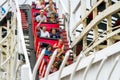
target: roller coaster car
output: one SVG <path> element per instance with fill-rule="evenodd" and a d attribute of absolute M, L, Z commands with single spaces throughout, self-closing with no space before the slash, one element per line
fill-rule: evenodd
<path fill-rule="evenodd" d="M 41 43 L 43 43 L 48 44 L 52 46 L 59 41 L 57 40 L 59 39 L 46 38 L 41 38 L 43 37 L 39 38 L 36 38 L 36 41 L 34 45 L 36 51 L 39 45 L 40 48 Z"/>
<path fill-rule="evenodd" d="M 36 4 L 33 0 L 32 5 L 32 9 L 39 10 L 42 8 L 36 8 Z M 50 2 L 45 2 L 45 6 L 47 6 L 49 3 Z M 54 1 L 53 3 L 56 9 L 56 3 Z"/>
<path fill-rule="evenodd" d="M 54 43 L 58 42 L 58 40 L 57 39 L 52 39 L 52 38 L 43 38 L 43 37 L 39 37 L 37 33 L 38 32 L 37 29 L 35 28 L 34 36 L 35 37 L 34 40 L 35 42 L 34 43 L 35 52 L 37 50 L 37 47 L 39 42 L 46 43 L 50 44 L 52 47 Z M 48 24 L 48 23 L 42 23 L 42 24 L 40 24 L 40 28 L 42 28 L 43 26 L 45 26 L 48 32 L 51 32 L 51 30 L 53 28 L 57 30 L 57 32 L 59 32 L 59 24 Z M 36 37 L 35 36 L 36 36 Z"/>
<path fill-rule="evenodd" d="M 32 3 L 32 23 L 33 27 L 32 27 L 34 39 L 34 47 L 36 54 L 36 59 L 38 59 L 38 56 L 41 52 L 44 46 L 45 47 L 49 45 L 52 46 L 56 43 L 58 43 L 58 39 L 49 38 L 45 38 L 41 37 L 38 35 L 39 31 L 38 30 L 40 26 L 41 29 L 44 25 L 46 27 L 46 31 L 48 31 L 49 33 L 53 30 L 51 29 L 56 29 L 56 31 L 58 34 L 57 35 L 61 36 L 59 37 L 64 37 L 59 35 L 62 35 L 63 34 L 61 28 L 60 30 L 60 26 L 59 22 L 57 23 L 53 23 L 43 22 L 39 25 L 38 26 L 38 22 L 36 22 L 35 18 L 38 14 L 39 16 L 39 10 L 41 9 L 36 9 L 36 4 L 34 3 Z M 40 64 L 39 71 L 39 76 L 43 77 L 45 73 L 47 65 L 48 65 L 50 59 L 49 56 L 44 55 L 44 56 Z M 68 65 L 69 64 L 73 63 L 70 61 L 74 58 L 71 57 L 68 61 Z M 44 14 L 46 17 L 46 11 L 43 12 L 45 12 Z M 55 18 L 55 19 L 59 17 L 58 16 L 56 17 Z M 67 48 L 66 51 L 68 50 Z M 48 20 L 48 17 L 47 18 Z M 65 40 L 64 41 L 65 43 Z"/>
<path fill-rule="evenodd" d="M 38 26 L 41 28 L 44 26 L 45 26 L 47 31 L 50 32 L 51 28 L 54 28 L 59 30 L 59 23 L 44 23 L 46 22 L 42 23 Z M 33 26 L 33 34 L 36 34 L 37 28 L 37 26 Z"/>

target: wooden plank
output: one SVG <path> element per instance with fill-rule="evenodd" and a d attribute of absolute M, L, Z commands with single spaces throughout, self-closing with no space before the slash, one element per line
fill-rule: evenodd
<path fill-rule="evenodd" d="M 114 38 L 112 39 L 116 40 L 120 40 L 120 35 L 117 35 L 112 37 Z"/>
<path fill-rule="evenodd" d="M 112 29 L 112 16 L 111 15 L 107 17 L 107 30 L 110 30 L 110 31 L 107 32 L 107 34 L 108 36 L 110 32 L 111 34 L 112 30 L 109 29 Z M 109 38 L 107 41 L 107 46 L 109 46 L 113 44 L 113 42 L 112 38 Z M 105 0 L 107 1 L 106 4 L 107 9 L 111 4 L 111 0 Z"/>
<path fill-rule="evenodd" d="M 107 47 L 106 45 L 99 45 L 98 47 L 99 49 L 103 49 Z"/>
<path fill-rule="evenodd" d="M 118 5 L 120 5 L 120 1 L 117 2 L 117 3 L 109 7 L 105 10 L 103 12 L 102 11 L 100 15 L 99 13 L 99 15 L 94 18 L 96 19 L 94 19 L 89 23 L 84 31 L 82 31 L 80 35 L 78 36 L 80 37 L 78 37 L 72 42 L 71 47 L 74 47 L 85 35 L 89 33 L 89 32 L 93 27 L 99 23 L 101 22 L 99 21 L 101 21 L 106 17 L 119 11 L 120 10 L 120 6 Z"/>
<path fill-rule="evenodd" d="M 98 26 L 97 25 L 93 27 L 93 42 L 98 36 Z M 98 11 L 96 7 L 93 11 L 93 20 L 97 15 Z M 93 51 L 95 52 L 99 50 L 98 49 L 96 46 Z M 95 5 L 97 1 L 98 0 L 94 0 L 93 3 Z"/>

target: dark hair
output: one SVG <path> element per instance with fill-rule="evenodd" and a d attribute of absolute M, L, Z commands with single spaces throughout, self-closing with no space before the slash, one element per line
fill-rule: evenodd
<path fill-rule="evenodd" d="M 51 28 L 50 31 L 51 33 L 53 29 L 54 30 L 57 32 L 58 31 L 54 28 Z"/>
<path fill-rule="evenodd" d="M 50 45 L 48 45 L 46 49 L 49 50 L 47 49 L 51 47 L 52 50 L 52 46 Z"/>

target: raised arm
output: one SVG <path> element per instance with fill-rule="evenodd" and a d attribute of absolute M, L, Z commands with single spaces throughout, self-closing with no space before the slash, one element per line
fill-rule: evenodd
<path fill-rule="evenodd" d="M 53 46 L 54 50 L 56 48 L 58 48 L 58 47 L 56 42 Z"/>

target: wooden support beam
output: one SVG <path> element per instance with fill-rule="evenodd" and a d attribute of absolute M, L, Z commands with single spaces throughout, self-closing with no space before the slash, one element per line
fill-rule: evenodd
<path fill-rule="evenodd" d="M 110 14 L 107 18 L 107 30 L 109 30 L 107 33 L 108 36 L 112 31 L 111 28 L 112 30 L 112 18 Z M 113 44 L 113 42 L 112 37 L 108 39 L 107 42 L 107 46 L 109 46 Z M 111 0 L 106 0 L 106 8 L 108 8 L 111 4 Z"/>
<path fill-rule="evenodd" d="M 93 27 L 93 42 L 97 37 L 98 39 L 98 26 L 97 25 Z M 98 11 L 97 10 L 97 6 L 93 11 L 93 20 L 97 15 Z M 99 50 L 98 49 L 97 46 L 96 46 L 93 51 L 95 52 Z M 97 2 L 97 0 L 93 0 L 93 1 L 94 6 Z"/>
<path fill-rule="evenodd" d="M 100 13 L 99 15 L 94 18 L 96 19 L 94 19 L 87 25 L 86 29 L 84 29 L 81 33 L 78 38 L 75 39 L 71 45 L 71 47 L 75 46 L 85 35 L 89 33 L 89 32 L 93 27 L 99 23 L 100 23 L 100 20 L 101 22 L 104 18 L 117 12 L 120 10 L 120 6 L 118 5 L 120 5 L 120 1 L 118 1 L 118 2 L 112 5 L 102 12 L 101 11 L 101 15 Z"/>
<path fill-rule="evenodd" d="M 98 46 L 99 49 L 103 49 L 107 47 L 107 45 L 98 45 Z"/>
<path fill-rule="evenodd" d="M 86 34 L 83 38 L 83 50 L 86 49 L 87 45 L 87 36 Z M 83 21 L 83 31 L 86 27 L 86 21 L 87 20 Z"/>
<path fill-rule="evenodd" d="M 108 36 L 112 31 L 112 19 L 111 15 L 107 17 L 107 30 L 109 30 L 107 33 Z M 113 44 L 113 40 L 112 37 L 107 40 L 107 45 L 109 46 Z"/>
<path fill-rule="evenodd" d="M 82 14 L 82 18 L 86 16 L 86 0 L 81 0 L 81 7 L 82 11 L 81 9 Z M 87 36 L 86 34 L 83 38 L 83 50 L 86 49 L 87 45 Z M 86 19 L 84 19 L 83 24 L 83 30 L 85 30 L 86 26 Z"/>
<path fill-rule="evenodd" d="M 10 38 L 11 36 L 9 34 L 8 39 L 6 39 L 7 46 L 6 49 L 6 54 L 7 52 L 6 57 L 8 57 L 10 56 Z M 7 74 L 11 72 L 10 71 L 10 61 L 8 59 L 7 65 L 6 69 L 7 67 L 6 71 L 7 73 L 6 78 L 6 80 L 9 80 L 10 78 L 10 74 Z M 10 30 L 9 26 L 10 28 L 10 22 L 11 21 L 7 20 L 7 33 L 8 35 L 8 31 Z"/>
<path fill-rule="evenodd" d="M 0 25 L 0 42 L 2 39 L 2 27 Z"/>
<path fill-rule="evenodd" d="M 112 37 L 114 38 L 112 39 L 116 40 L 120 40 L 120 35 L 117 35 Z"/>
<path fill-rule="evenodd" d="M 77 27 L 84 21 L 95 8 L 101 4 L 104 0 L 99 0 L 92 8 L 91 10 L 86 13 L 86 15 L 81 19 L 83 20 L 81 20 L 77 23 L 73 29 L 72 33 L 75 29 L 76 30 Z M 82 3 L 81 4 L 82 6 Z"/>
<path fill-rule="evenodd" d="M 95 47 L 97 46 L 106 40 L 114 36 L 119 33 L 120 33 L 120 29 L 116 29 L 118 30 L 114 31 L 111 33 L 106 37 L 106 36 L 96 42 L 85 51 L 83 52 L 86 54 Z"/>

